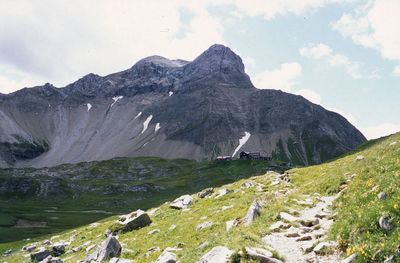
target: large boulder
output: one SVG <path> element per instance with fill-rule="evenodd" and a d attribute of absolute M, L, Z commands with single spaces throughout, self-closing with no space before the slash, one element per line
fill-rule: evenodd
<path fill-rule="evenodd" d="M 156 263 L 176 263 L 176 256 L 175 254 L 170 252 L 170 251 L 165 250 L 157 259 L 155 262 Z"/>
<path fill-rule="evenodd" d="M 52 250 L 52 255 L 57 256 L 59 256 L 65 253 L 65 250 L 66 244 L 61 242 L 57 242 L 59 243 L 56 243 L 51 246 Z"/>
<path fill-rule="evenodd" d="M 97 250 L 97 251 L 92 254 L 88 255 L 84 261 L 88 263 L 93 262 L 102 262 L 110 259 L 114 257 L 119 257 L 121 253 L 122 248 L 118 240 L 113 236 L 109 236 L 101 245 Z"/>
<path fill-rule="evenodd" d="M 57 257 L 49 256 L 47 257 L 43 260 L 38 263 L 63 263 L 64 261 Z"/>
<path fill-rule="evenodd" d="M 229 259 L 233 252 L 228 248 L 226 247 L 221 246 L 217 246 L 212 249 L 202 257 L 201 258 L 198 263 L 224 263 L 229 262 Z"/>
<path fill-rule="evenodd" d="M 189 207 L 193 202 L 193 198 L 189 195 L 184 195 L 176 199 L 172 202 L 171 201 L 170 207 L 176 209 L 185 209 Z"/>
<path fill-rule="evenodd" d="M 243 221 L 244 225 L 247 226 L 251 224 L 254 220 L 256 217 L 260 216 L 261 212 L 261 206 L 257 200 L 255 199 L 251 205 Z"/>
<path fill-rule="evenodd" d="M 51 251 L 50 251 L 46 249 L 40 249 L 40 250 L 31 254 L 30 255 L 31 261 L 35 262 L 39 262 L 42 261 L 48 257 L 51 256 Z"/>
<path fill-rule="evenodd" d="M 150 218 L 147 213 L 142 210 L 138 210 L 136 211 L 124 216 L 121 216 L 117 222 L 110 226 L 110 231 L 115 234 L 119 232 L 126 232 L 139 229 L 147 226 L 151 224 L 152 222 Z"/>
<path fill-rule="evenodd" d="M 209 196 L 214 193 L 214 188 L 207 188 L 197 194 L 199 198 L 204 198 Z"/>

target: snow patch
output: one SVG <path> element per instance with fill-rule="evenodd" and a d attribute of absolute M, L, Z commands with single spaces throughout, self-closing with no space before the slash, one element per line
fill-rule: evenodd
<path fill-rule="evenodd" d="M 87 112 L 89 112 L 92 107 L 93 106 L 89 103 L 86 104 L 87 108 Z"/>
<path fill-rule="evenodd" d="M 136 119 L 141 116 L 142 112 L 139 112 L 135 117 L 134 119 Z"/>
<path fill-rule="evenodd" d="M 172 96 L 174 92 L 170 91 L 169 92 L 169 96 Z"/>
<path fill-rule="evenodd" d="M 161 128 L 160 123 L 157 123 L 155 127 L 155 132 L 156 132 Z"/>
<path fill-rule="evenodd" d="M 239 144 L 235 150 L 232 155 L 233 158 L 236 154 L 246 142 L 247 142 L 251 135 L 249 132 L 245 132 L 245 135 L 241 138 L 239 140 Z"/>
<path fill-rule="evenodd" d="M 153 117 L 153 115 L 151 115 L 144 121 L 143 125 L 143 129 L 141 133 L 142 134 L 146 131 L 150 122 Z"/>
<path fill-rule="evenodd" d="M 111 104 L 110 108 L 113 107 L 114 104 L 119 100 L 123 98 L 123 96 L 118 96 L 111 98 L 115 101 Z"/>

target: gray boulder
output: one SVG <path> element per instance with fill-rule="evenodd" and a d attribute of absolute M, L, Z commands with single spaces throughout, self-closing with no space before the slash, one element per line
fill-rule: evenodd
<path fill-rule="evenodd" d="M 261 215 L 261 206 L 257 200 L 255 199 L 251 205 L 243 221 L 243 222 L 245 226 L 249 226 L 254 220 L 256 218 Z"/>
<path fill-rule="evenodd" d="M 38 262 L 42 261 L 48 257 L 51 256 L 51 251 L 50 251 L 46 249 L 42 249 L 38 251 L 31 254 L 30 255 L 31 261 Z"/>
<path fill-rule="evenodd" d="M 393 229 L 393 224 L 392 222 L 393 220 L 394 219 L 389 216 L 381 216 L 379 219 L 378 224 L 379 222 L 379 227 L 385 231 L 389 231 Z"/>
<path fill-rule="evenodd" d="M 214 193 L 214 188 L 207 188 L 197 194 L 199 198 L 204 198 L 209 196 Z"/>
<path fill-rule="evenodd" d="M 110 227 L 110 231 L 115 234 L 115 233 L 122 232 L 126 232 L 139 229 L 147 226 L 151 224 L 152 222 L 150 218 L 147 213 L 142 210 L 138 210 L 136 211 L 124 216 L 121 216 L 119 220 L 111 226 Z"/>
<path fill-rule="evenodd" d="M 66 245 L 65 243 L 58 242 L 60 243 L 56 243 L 51 246 L 52 250 L 52 255 L 55 256 L 59 256 L 65 253 L 65 249 Z"/>
<path fill-rule="evenodd" d="M 134 261 L 127 259 L 120 258 L 114 257 L 110 259 L 109 263 L 131 263 Z"/>
<path fill-rule="evenodd" d="M 43 260 L 38 263 L 63 263 L 64 261 L 57 257 L 49 256 L 47 257 Z"/>
<path fill-rule="evenodd" d="M 155 263 L 176 263 L 176 256 L 175 254 L 170 252 L 166 250 L 157 258 L 157 259 Z"/>
<path fill-rule="evenodd" d="M 176 199 L 172 202 L 171 201 L 170 207 L 176 209 L 184 209 L 189 207 L 193 202 L 193 198 L 189 195 L 184 195 Z"/>
<path fill-rule="evenodd" d="M 85 262 L 89 263 L 90 262 L 102 262 L 110 259 L 114 257 L 119 257 L 121 253 L 122 248 L 118 240 L 113 236 L 109 236 L 101 245 L 97 250 L 97 251 L 92 254 L 88 255 L 84 261 Z"/>
<path fill-rule="evenodd" d="M 384 192 L 380 192 L 378 195 L 378 199 L 381 200 L 385 200 L 387 198 L 387 194 Z"/>
<path fill-rule="evenodd" d="M 198 263 L 224 263 L 229 262 L 229 259 L 233 252 L 226 247 L 221 246 L 217 246 L 212 249 L 204 255 L 201 258 Z"/>

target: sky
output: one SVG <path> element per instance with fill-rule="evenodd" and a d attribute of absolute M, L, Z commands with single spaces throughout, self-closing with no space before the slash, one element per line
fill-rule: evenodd
<path fill-rule="evenodd" d="M 58 87 L 62 87 L 89 73 L 105 75 L 129 68 L 140 59 L 152 55 L 160 55 L 168 58 L 192 60 L 214 43 L 224 44 L 241 56 L 254 85 L 261 89 L 278 89 L 303 96 L 313 102 L 343 115 L 369 139 L 376 138 L 400 131 L 400 0 L 192 0 L 109 0 L 88 0 L 84 1 L 70 0 L 0 0 L 0 93 L 9 93 L 25 87 L 31 87 L 49 82 Z"/>

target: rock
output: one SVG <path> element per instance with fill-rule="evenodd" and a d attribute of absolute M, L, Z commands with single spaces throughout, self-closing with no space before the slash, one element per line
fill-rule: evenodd
<path fill-rule="evenodd" d="M 97 245 L 94 244 L 90 245 L 85 249 L 87 253 L 88 252 L 90 251 L 95 247 L 97 247 L 95 246 Z"/>
<path fill-rule="evenodd" d="M 43 260 L 38 263 L 63 263 L 64 261 L 57 257 L 47 256 L 49 257 L 47 257 Z"/>
<path fill-rule="evenodd" d="M 270 230 L 273 232 L 278 232 L 282 229 L 286 229 L 290 228 L 290 224 L 287 224 L 281 221 L 278 221 L 274 223 L 270 226 Z"/>
<path fill-rule="evenodd" d="M 110 259 L 109 263 L 131 263 L 134 261 L 127 259 L 120 258 L 114 257 Z"/>
<path fill-rule="evenodd" d="M 351 255 L 345 259 L 340 262 L 342 263 L 354 263 L 356 261 L 357 255 L 356 253 L 355 253 Z"/>
<path fill-rule="evenodd" d="M 228 205 L 230 206 L 223 206 L 221 209 L 221 211 L 223 211 L 233 208 L 233 205 Z"/>
<path fill-rule="evenodd" d="M 390 142 L 389 146 L 394 146 L 398 143 L 396 141 L 391 143 Z"/>
<path fill-rule="evenodd" d="M 56 243 L 51 246 L 52 250 L 52 254 L 55 256 L 59 256 L 65 253 L 65 249 L 66 245 L 65 243 L 58 242 Z"/>
<path fill-rule="evenodd" d="M 244 182 L 241 186 L 241 188 L 250 188 L 255 186 L 255 183 L 251 181 L 248 181 Z"/>
<path fill-rule="evenodd" d="M 201 243 L 197 248 L 198 249 L 202 249 L 208 246 L 209 244 L 209 242 L 207 241 L 205 241 Z"/>
<path fill-rule="evenodd" d="M 313 201 L 311 199 L 301 200 L 294 199 L 295 202 L 300 205 L 307 206 L 311 206 L 313 205 Z"/>
<path fill-rule="evenodd" d="M 298 242 L 305 241 L 313 240 L 312 239 L 312 237 L 308 235 L 304 236 L 303 236 L 295 240 Z"/>
<path fill-rule="evenodd" d="M 211 227 L 213 224 L 213 222 L 209 221 L 205 221 L 207 222 L 204 222 L 196 226 L 196 230 L 200 230 Z"/>
<path fill-rule="evenodd" d="M 114 257 L 118 257 L 121 253 L 122 248 L 118 240 L 113 236 L 109 236 L 100 246 L 95 253 L 92 254 L 87 257 L 84 262 L 91 262 L 93 261 L 98 262 L 102 262 L 109 259 Z"/>
<path fill-rule="evenodd" d="M 256 218 L 261 215 L 261 206 L 257 200 L 255 199 L 251 205 L 243 221 L 243 222 L 245 226 L 249 226 L 254 220 Z"/>
<path fill-rule="evenodd" d="M 249 259 L 253 260 L 257 262 L 268 263 L 274 263 L 283 262 L 279 260 L 274 258 L 273 257 L 273 253 L 265 249 L 259 248 L 245 247 L 245 251 Z"/>
<path fill-rule="evenodd" d="M 219 198 L 228 194 L 234 191 L 226 188 L 222 188 L 224 189 L 220 189 L 218 193 L 215 197 L 215 198 Z"/>
<path fill-rule="evenodd" d="M 238 225 L 239 225 L 240 221 L 239 219 L 232 219 L 234 220 L 227 221 L 226 224 L 226 231 L 229 232 L 235 227 Z"/>
<path fill-rule="evenodd" d="M 271 184 L 271 186 L 275 186 L 279 184 L 280 184 L 280 180 L 274 180 Z"/>
<path fill-rule="evenodd" d="M 49 240 L 46 240 L 42 242 L 42 245 L 50 245 L 53 243 Z"/>
<path fill-rule="evenodd" d="M 311 253 L 309 252 L 313 251 L 314 247 L 315 247 L 315 243 L 311 242 L 304 242 L 300 247 L 303 251 L 305 253 Z"/>
<path fill-rule="evenodd" d="M 214 193 L 214 188 L 207 188 L 197 194 L 199 198 L 204 198 L 209 196 Z"/>
<path fill-rule="evenodd" d="M 157 259 L 155 262 L 156 263 L 175 263 L 177 258 L 175 254 L 168 251 L 164 251 Z"/>
<path fill-rule="evenodd" d="M 38 247 L 34 244 L 29 245 L 25 246 L 21 249 L 24 251 L 30 252 L 36 249 Z"/>
<path fill-rule="evenodd" d="M 184 195 L 174 200 L 170 205 L 171 208 L 178 209 L 184 209 L 189 207 L 193 202 L 193 198 L 189 195 Z"/>
<path fill-rule="evenodd" d="M 317 219 L 313 220 L 301 220 L 300 222 L 303 226 L 310 227 L 315 226 L 319 224 L 319 220 Z"/>
<path fill-rule="evenodd" d="M 329 252 L 335 248 L 336 248 L 337 244 L 334 242 L 321 242 L 315 246 L 313 250 L 316 254 L 321 255 L 325 254 L 329 254 Z"/>
<path fill-rule="evenodd" d="M 364 160 L 364 156 L 360 155 L 359 154 L 356 158 L 356 161 L 359 161 Z"/>
<path fill-rule="evenodd" d="M 153 235 L 158 233 L 161 231 L 159 229 L 155 229 L 148 232 L 149 235 Z"/>
<path fill-rule="evenodd" d="M 212 249 L 204 255 L 201 258 L 198 262 L 199 263 L 225 263 L 229 262 L 229 258 L 232 254 L 233 252 L 226 247 L 221 246 L 217 246 Z"/>
<path fill-rule="evenodd" d="M 381 200 L 385 200 L 387 198 L 387 194 L 384 192 L 380 192 L 378 195 L 378 199 Z"/>
<path fill-rule="evenodd" d="M 176 225 L 174 224 L 170 226 L 169 229 L 170 231 L 175 229 L 176 227 Z"/>
<path fill-rule="evenodd" d="M 111 235 L 112 235 L 112 233 L 110 229 L 106 229 L 104 233 L 104 234 L 106 238 Z"/>
<path fill-rule="evenodd" d="M 383 263 L 392 263 L 394 258 L 394 256 L 392 255 L 390 256 L 389 256 L 385 259 Z"/>
<path fill-rule="evenodd" d="M 150 218 L 147 213 L 142 210 L 138 210 L 136 211 L 131 213 L 125 216 L 120 217 L 120 219 L 110 227 L 110 231 L 115 234 L 119 232 L 126 232 L 139 229 L 147 226 L 151 224 L 152 222 Z"/>
<path fill-rule="evenodd" d="M 149 216 L 153 216 L 157 214 L 158 211 L 159 213 L 160 208 L 155 208 L 147 212 Z"/>
<path fill-rule="evenodd" d="M 8 249 L 4 251 L 3 254 L 4 256 L 8 256 L 12 254 L 12 249 Z"/>
<path fill-rule="evenodd" d="M 281 212 L 279 215 L 279 218 L 285 221 L 287 221 L 293 223 L 299 220 L 299 218 L 293 216 L 285 212 Z"/>
<path fill-rule="evenodd" d="M 393 218 L 392 218 L 389 216 L 381 216 L 379 219 L 378 224 L 379 222 L 379 227 L 385 231 L 389 231 L 393 229 L 393 223 L 392 225 Z"/>
<path fill-rule="evenodd" d="M 51 256 L 51 252 L 49 250 L 45 249 L 42 249 L 38 251 L 31 254 L 30 255 L 31 261 L 38 262 L 42 261 L 48 257 Z"/>

